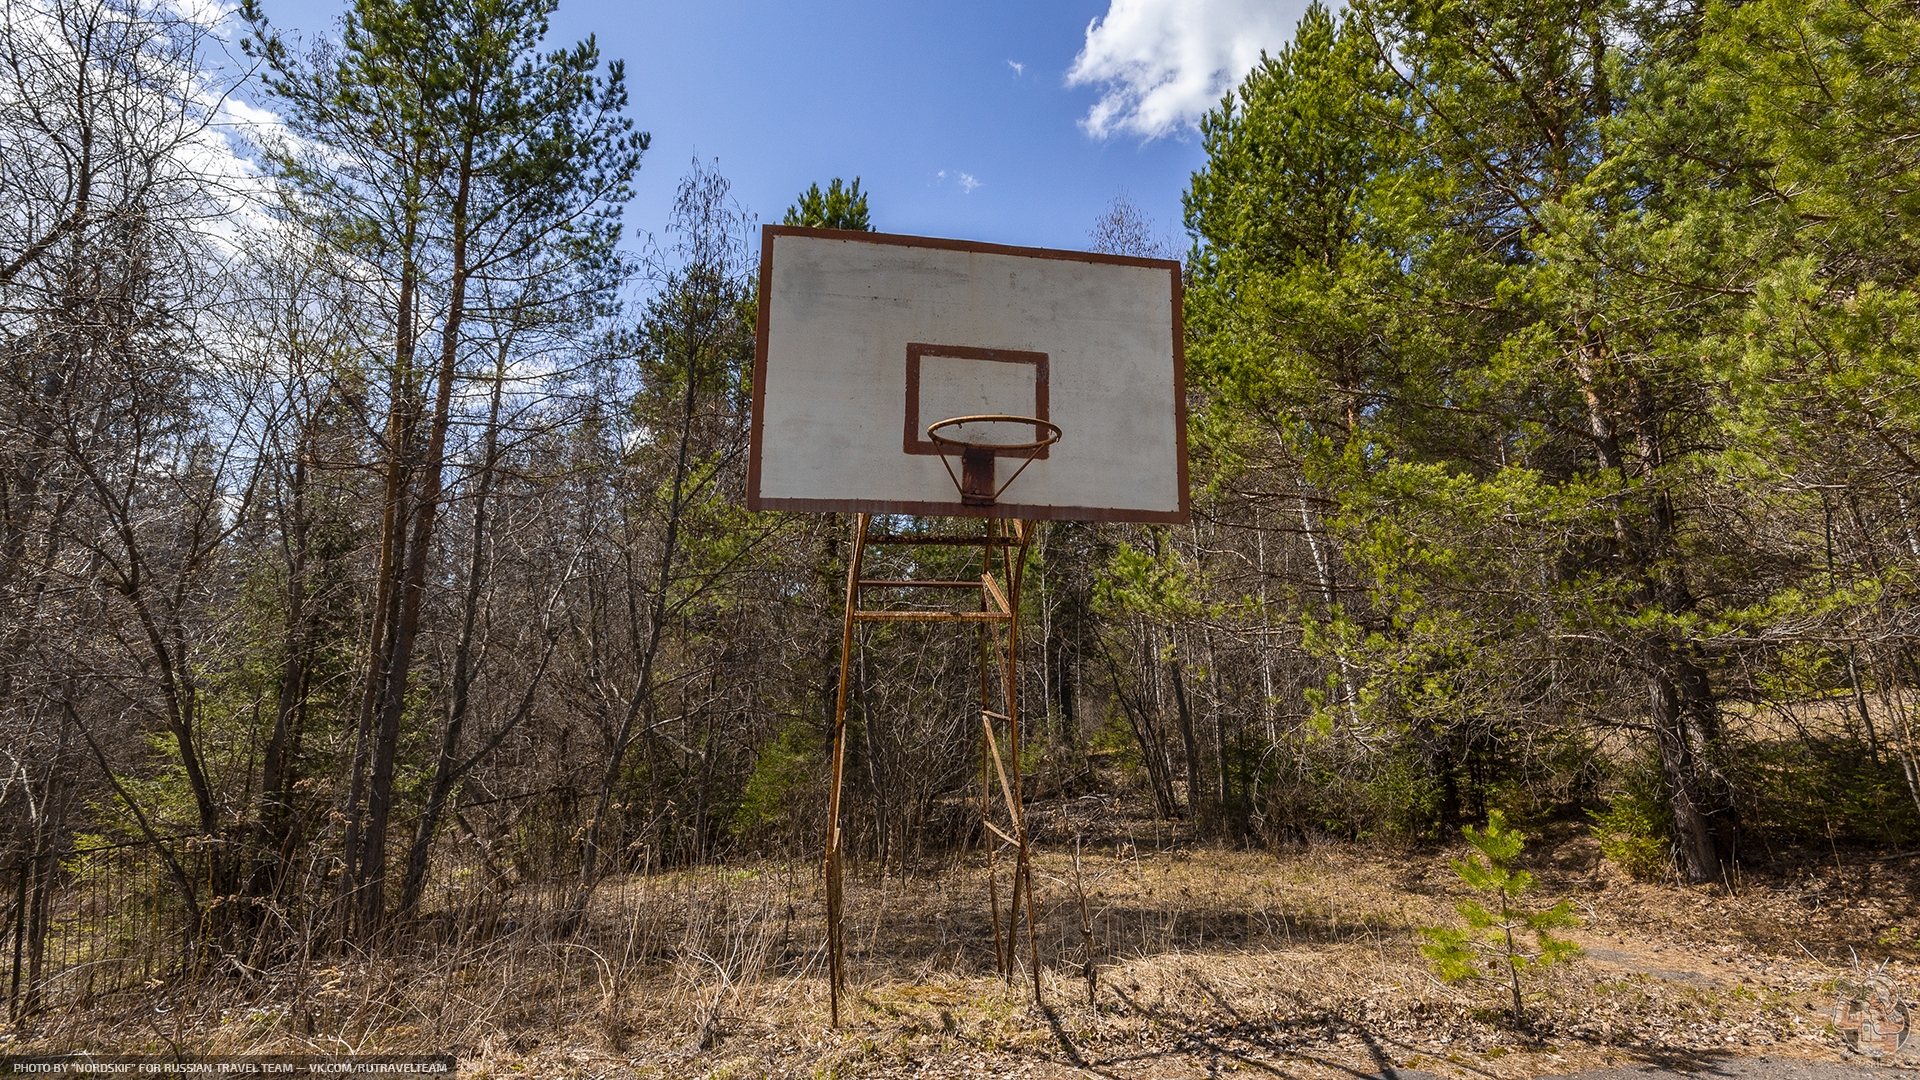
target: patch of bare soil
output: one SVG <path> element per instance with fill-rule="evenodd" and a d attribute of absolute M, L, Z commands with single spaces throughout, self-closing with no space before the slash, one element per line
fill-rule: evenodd
<path fill-rule="evenodd" d="M 1584 957 L 1529 984 L 1530 1031 L 1512 1028 L 1500 986 L 1443 986 L 1418 952 L 1420 926 L 1458 924 L 1452 904 L 1466 893 L 1448 864 L 1458 853 L 1323 844 L 1274 853 L 1198 847 L 1151 827 L 1112 831 L 1075 860 L 1070 843 L 1037 852 L 1040 916 L 1036 928 L 1044 1005 L 1035 1006 L 1022 926 L 1018 972 L 997 972 L 983 856 L 848 881 L 850 985 L 839 1029 L 829 1027 L 817 874 L 803 865 L 733 867 L 638 877 L 606 887 L 584 929 L 562 939 L 533 919 L 420 943 L 402 960 L 327 962 L 115 996 L 11 1032 L 3 1052 L 75 1049 L 126 1052 L 456 1052 L 466 1076 L 876 1077 L 1277 1075 L 1338 1078 L 1411 1068 L 1454 1078 L 1524 1078 L 1635 1064 L 1698 1066 L 1731 1057 L 1847 1058 L 1828 1011 L 1858 962 L 1913 992 L 1919 922 L 1909 858 L 1812 857 L 1707 888 L 1632 881 L 1601 860 L 1594 842 L 1575 829 L 1530 854 L 1542 901 L 1572 900 Z M 1093 984 L 1088 981 L 1080 894 L 1092 927 Z"/>

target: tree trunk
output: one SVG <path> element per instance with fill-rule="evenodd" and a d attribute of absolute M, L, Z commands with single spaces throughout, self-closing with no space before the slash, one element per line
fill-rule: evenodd
<path fill-rule="evenodd" d="M 406 227 L 396 320 L 395 363 L 389 386 L 389 413 L 386 446 L 387 458 L 375 600 L 369 635 L 367 669 L 357 716 L 343 839 L 344 869 L 341 884 L 341 939 L 352 937 L 352 922 L 363 877 L 362 840 L 367 773 L 372 752 L 374 723 L 393 655 L 392 621 L 406 545 L 407 491 L 416 411 L 413 368 L 416 344 L 414 323 L 418 272 L 411 259 L 417 240 L 417 223 L 411 216 Z"/>
<path fill-rule="evenodd" d="M 470 135 L 463 146 L 457 191 L 448 215 L 452 228 L 450 283 L 447 311 L 442 328 L 433 412 L 399 596 L 399 608 L 392 636 L 392 654 L 384 682 L 371 763 L 358 900 L 358 928 L 361 941 L 371 940 L 381 930 L 385 905 L 386 844 L 399 735 L 424 596 L 427 559 L 442 491 L 447 435 L 470 272 L 467 248 L 467 212 L 473 179 L 474 140 Z"/>
<path fill-rule="evenodd" d="M 1164 819 L 1176 816 L 1178 808 L 1172 789 L 1171 772 L 1163 740 L 1153 721 L 1154 711 L 1147 708 L 1145 703 L 1131 700 L 1122 682 L 1120 669 L 1104 640 L 1096 637 L 1095 642 L 1107 668 L 1110 685 L 1141 751 L 1143 765 L 1147 772 L 1157 814 Z"/>
<path fill-rule="evenodd" d="M 1166 667 L 1175 700 L 1177 721 L 1186 757 L 1189 809 L 1199 833 L 1209 834 L 1214 830 L 1216 816 L 1214 802 L 1211 796 L 1211 782 L 1185 686 L 1184 672 L 1178 657 L 1169 657 Z"/>
<path fill-rule="evenodd" d="M 673 569 L 679 544 L 697 401 L 696 322 L 690 310 L 684 338 L 686 382 L 680 417 L 679 441 L 661 552 L 645 643 L 640 652 L 638 677 L 620 727 L 608 749 L 608 760 L 602 778 L 594 812 L 582 833 L 581 874 L 576 902 L 569 907 L 568 927 L 576 921 L 599 878 L 600 833 L 611 806 L 628 748 L 633 740 L 636 721 L 645 714 L 645 730 L 651 730 L 653 723 L 654 666 L 664 634 Z"/>
<path fill-rule="evenodd" d="M 426 807 L 418 822 L 406 862 L 399 906 L 403 918 L 414 910 L 420 898 L 432 839 L 457 777 L 457 758 L 474 676 L 474 651 L 480 607 L 488 584 L 487 547 L 490 496 L 499 455 L 498 438 L 505 369 L 509 347 L 504 341 L 498 355 L 485 434 L 482 466 L 476 484 L 470 541 L 468 582 L 462 602 L 461 632 L 455 648 L 451 696 Z"/>
<path fill-rule="evenodd" d="M 1717 880 L 1720 875 L 1720 863 L 1710 822 L 1699 792 L 1698 770 L 1680 687 L 1672 675 L 1672 648 L 1653 644 L 1646 653 L 1652 721 L 1674 823 L 1675 853 L 1683 878 L 1692 884 Z"/>
<path fill-rule="evenodd" d="M 259 848 L 246 888 L 251 896 L 265 896 L 276 891 L 290 852 L 290 793 L 294 779 L 291 749 L 296 740 L 295 729 L 307 692 L 310 657 L 307 641 L 306 578 L 310 531 L 305 505 L 307 442 L 303 439 L 297 450 L 292 474 L 287 526 L 290 544 L 282 663 L 273 724 L 264 753 L 260 802 L 256 811 L 255 833 Z"/>

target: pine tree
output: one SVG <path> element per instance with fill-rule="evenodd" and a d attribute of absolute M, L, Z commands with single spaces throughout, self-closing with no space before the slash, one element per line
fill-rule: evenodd
<path fill-rule="evenodd" d="M 1577 958 L 1581 950 L 1571 941 L 1553 936 L 1549 931 L 1576 926 L 1569 901 L 1564 900 L 1545 910 L 1527 911 L 1520 903 L 1534 888 L 1533 876 L 1512 866 L 1524 848 L 1525 834 L 1508 827 L 1503 812 L 1491 811 L 1485 830 L 1462 829 L 1474 853 L 1452 865 L 1462 881 L 1497 904 L 1496 908 L 1470 898 L 1455 905 L 1468 927 L 1464 930 L 1436 927 L 1422 928 L 1421 933 L 1429 942 L 1421 948 L 1443 980 L 1450 983 L 1485 978 L 1505 980 L 1511 995 L 1512 1018 L 1516 1027 L 1526 1027 L 1520 976 Z"/>
<path fill-rule="evenodd" d="M 866 194 L 861 191 L 858 176 L 848 185 L 844 185 L 840 177 L 831 180 L 824 193 L 817 183 L 811 184 L 787 210 L 783 220 L 784 225 L 857 231 L 872 231 Z"/>
<path fill-rule="evenodd" d="M 550 53 L 541 50 L 557 0 L 357 0 L 345 20 L 338 54 L 302 60 L 272 31 L 256 1 L 242 7 L 254 30 L 248 47 L 266 61 L 266 84 L 279 100 L 290 129 L 306 143 L 282 147 L 274 157 L 298 217 L 352 259 L 378 269 L 392 291 L 381 545 L 372 629 L 346 807 L 345 860 L 353 923 L 362 939 L 378 932 L 385 915 L 386 838 L 436 518 L 443 498 L 452 405 L 466 343 L 474 333 L 470 297 L 512 278 L 527 298 L 521 306 L 556 318 L 607 303 L 617 279 L 619 215 L 648 139 L 625 117 L 624 69 L 616 60 L 603 75 L 593 39 Z"/>

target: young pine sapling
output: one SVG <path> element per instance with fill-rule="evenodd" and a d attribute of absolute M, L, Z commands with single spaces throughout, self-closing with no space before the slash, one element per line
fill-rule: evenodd
<path fill-rule="evenodd" d="M 1471 898 L 1456 905 L 1467 925 L 1465 929 L 1427 927 L 1420 930 L 1427 943 L 1420 950 L 1432 961 L 1438 975 L 1448 983 L 1503 976 L 1510 989 L 1515 1027 L 1526 1028 L 1521 988 L 1521 973 L 1560 964 L 1578 956 L 1581 950 L 1574 942 L 1552 936 L 1548 931 L 1577 925 L 1567 900 L 1545 910 L 1527 911 L 1519 905 L 1535 884 L 1532 875 L 1511 866 L 1524 848 L 1525 834 L 1508 827 L 1503 813 L 1491 811 L 1485 831 L 1462 828 L 1475 853 L 1453 863 L 1456 873 L 1467 884 L 1487 897 L 1492 906 Z M 1525 939 L 1532 936 L 1531 949 Z"/>

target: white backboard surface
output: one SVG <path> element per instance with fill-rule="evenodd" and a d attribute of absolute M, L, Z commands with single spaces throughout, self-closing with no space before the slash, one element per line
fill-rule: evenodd
<path fill-rule="evenodd" d="M 1178 262 L 884 234 L 767 226 L 763 230 L 748 509 L 1181 523 L 1188 518 L 1185 397 Z M 927 440 L 927 424 L 971 413 L 1035 416 L 1059 426 L 1062 437 L 1014 478 L 992 506 L 964 505 L 942 457 L 960 473 L 959 452 Z M 1012 442 L 1035 438 L 1033 425 L 969 428 L 970 437 Z M 1019 455 L 995 461 L 1001 483 L 1019 466 Z"/>

